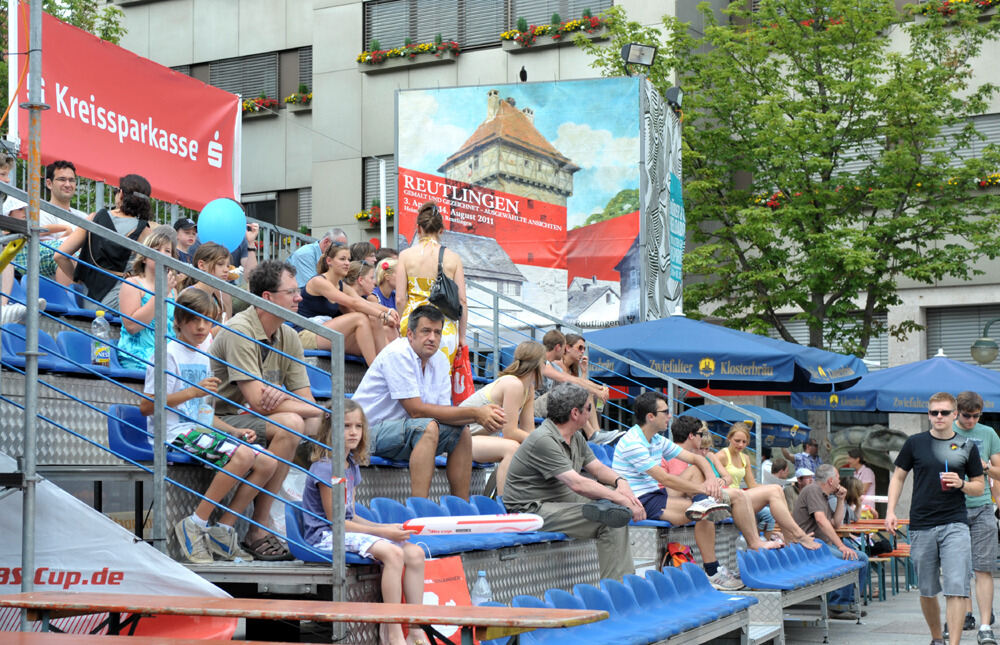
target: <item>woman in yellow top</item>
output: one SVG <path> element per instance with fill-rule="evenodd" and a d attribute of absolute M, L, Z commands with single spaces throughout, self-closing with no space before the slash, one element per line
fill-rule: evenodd
<path fill-rule="evenodd" d="M 728 445 L 716 454 L 719 461 L 728 474 L 732 481 L 728 484 L 728 488 L 743 488 L 752 489 L 759 485 L 754 478 L 749 457 L 744 451 L 750 440 L 750 430 L 745 422 L 737 422 L 732 425 L 727 435 Z"/>
<path fill-rule="evenodd" d="M 502 372 L 499 378 L 480 389 L 462 403 L 460 407 L 477 407 L 490 404 L 501 405 L 504 413 L 504 421 L 501 433 L 491 433 L 478 424 L 470 424 L 469 429 L 472 436 L 472 459 L 484 463 L 499 462 L 496 473 L 496 490 L 498 495 L 502 495 L 507 470 L 514 454 L 523 441 L 534 428 L 534 394 L 537 384 L 541 382 L 541 368 L 545 361 L 545 347 L 535 341 L 523 341 L 515 349 L 513 362 Z"/>
<path fill-rule="evenodd" d="M 406 336 L 409 313 L 419 305 L 428 304 L 429 295 L 437 275 L 441 233 L 444 229 L 442 216 L 436 203 L 428 201 L 419 208 L 417 218 L 417 241 L 409 248 L 402 251 L 398 259 L 396 274 L 396 307 L 400 314 L 400 335 Z M 451 250 L 445 249 L 442 262 L 445 275 L 456 283 L 462 310 L 460 320 L 456 321 L 445 318 L 440 349 L 451 366 L 458 347 L 465 344 L 467 319 L 466 286 L 461 258 Z"/>

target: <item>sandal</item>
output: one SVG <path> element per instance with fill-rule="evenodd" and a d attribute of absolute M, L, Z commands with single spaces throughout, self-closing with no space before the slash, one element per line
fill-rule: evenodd
<path fill-rule="evenodd" d="M 262 537 L 252 542 L 246 541 L 241 542 L 241 546 L 257 560 L 266 561 L 281 561 L 292 560 L 293 558 L 287 548 L 280 543 L 276 537 L 270 534 L 267 534 Z"/>

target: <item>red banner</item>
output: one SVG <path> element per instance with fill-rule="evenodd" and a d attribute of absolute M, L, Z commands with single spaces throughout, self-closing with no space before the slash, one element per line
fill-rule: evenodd
<path fill-rule="evenodd" d="M 620 278 L 617 267 L 636 243 L 639 232 L 639 211 L 630 213 L 568 231 L 566 245 L 568 282 L 572 282 L 573 278 L 578 277 L 618 282 Z"/>
<path fill-rule="evenodd" d="M 553 204 L 404 168 L 399 168 L 399 232 L 410 241 L 414 233 L 417 211 L 422 203 L 432 200 L 439 204 L 446 229 L 495 239 L 514 263 L 550 268 L 565 268 L 566 207 Z"/>
<path fill-rule="evenodd" d="M 43 101 L 51 108 L 42 112 L 41 156 L 45 164 L 61 158 L 73 162 L 79 175 L 117 185 L 120 177 L 133 172 L 150 180 L 154 197 L 195 209 L 218 197 L 238 198 L 241 112 L 238 97 L 141 57 L 43 13 L 42 28 L 43 40 L 42 55 Z M 18 129 L 22 155 L 27 156 L 29 114 L 21 110 Z M 19 51 L 28 51 L 26 21 L 19 21 Z M 27 102 L 27 82 L 19 94 L 19 102 Z M 28 8 L 19 2 L 20 13 L 25 14 Z"/>

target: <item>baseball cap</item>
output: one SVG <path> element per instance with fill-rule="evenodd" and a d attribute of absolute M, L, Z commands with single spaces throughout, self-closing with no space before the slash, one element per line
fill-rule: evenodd
<path fill-rule="evenodd" d="M 189 218 L 180 218 L 172 225 L 176 232 L 177 230 L 195 228 L 197 226 L 195 222 Z"/>
<path fill-rule="evenodd" d="M 815 473 L 811 470 L 807 468 L 801 467 L 795 470 L 795 478 L 808 477 L 814 477 Z"/>
<path fill-rule="evenodd" d="M 26 203 L 15 198 L 8 196 L 3 203 L 3 208 L 2 212 L 4 216 L 9 216 L 13 211 L 27 207 Z"/>

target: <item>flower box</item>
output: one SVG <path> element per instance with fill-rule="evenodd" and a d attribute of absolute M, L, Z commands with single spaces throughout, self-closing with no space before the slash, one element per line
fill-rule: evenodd
<path fill-rule="evenodd" d="M 311 104 L 286 103 L 286 109 L 291 113 L 306 113 L 311 112 L 312 108 Z"/>
<path fill-rule="evenodd" d="M 270 109 L 253 112 L 249 111 L 243 111 L 242 116 L 244 120 L 255 119 L 264 119 L 277 117 L 277 107 L 273 110 Z"/>
<path fill-rule="evenodd" d="M 449 50 L 436 53 L 422 53 L 412 57 L 390 58 L 380 63 L 375 64 L 358 62 L 358 71 L 364 74 L 377 74 L 385 72 L 399 71 L 401 69 L 412 69 L 434 65 L 451 64 L 457 60 L 458 54 Z"/>
<path fill-rule="evenodd" d="M 591 33 L 588 33 L 584 31 L 565 34 L 561 36 L 543 35 L 536 36 L 533 44 L 527 46 L 523 46 L 514 40 L 502 40 L 501 42 L 503 51 L 513 54 L 518 54 L 557 47 L 572 43 L 577 33 L 581 33 L 591 41 L 605 40 L 609 37 L 607 28 L 603 26 Z"/>

